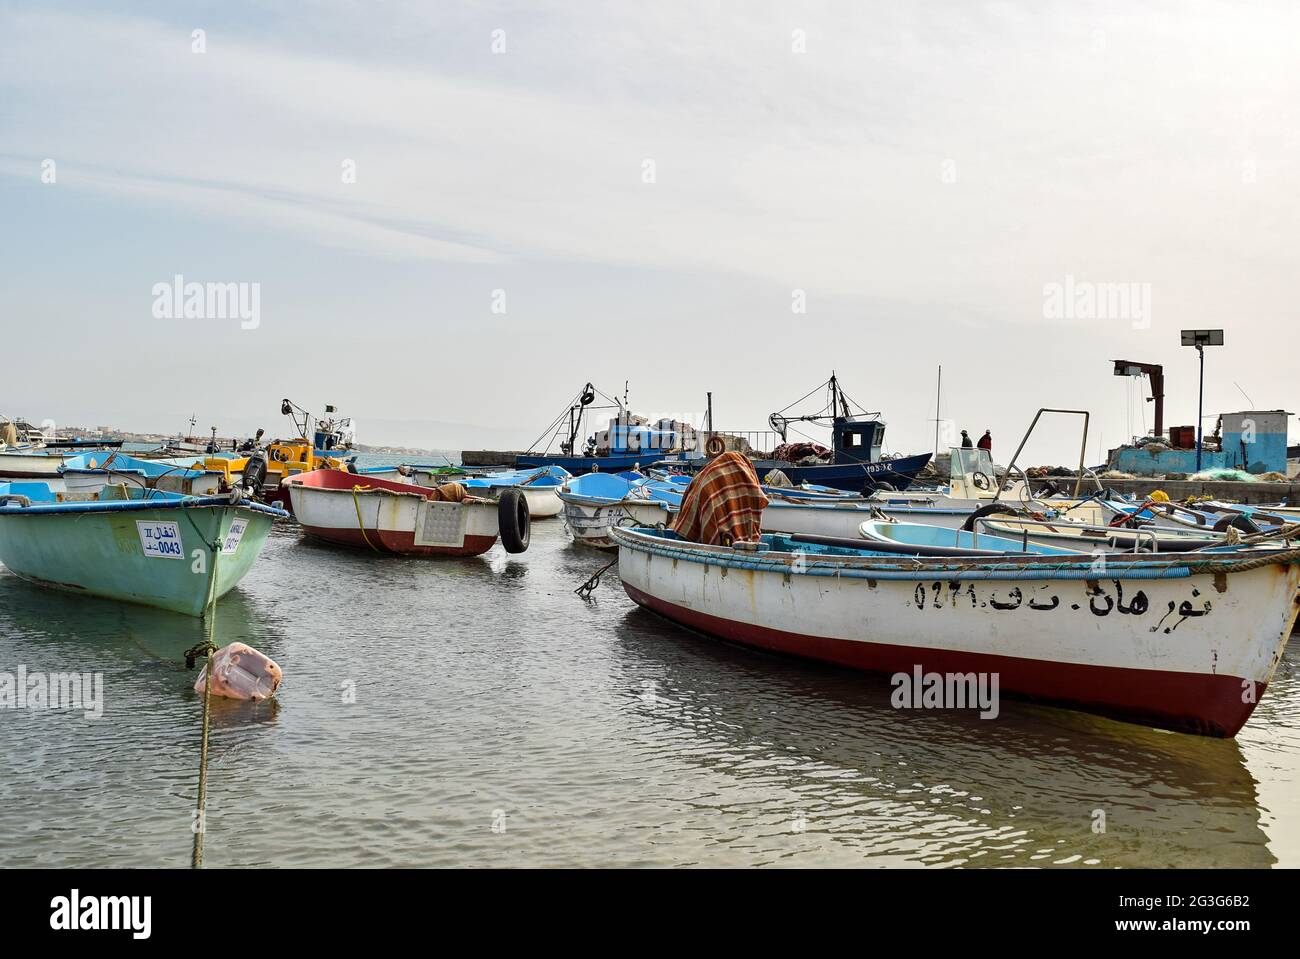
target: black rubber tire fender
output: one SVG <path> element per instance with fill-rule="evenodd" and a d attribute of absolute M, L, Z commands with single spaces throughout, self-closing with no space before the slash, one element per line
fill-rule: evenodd
<path fill-rule="evenodd" d="M 531 529 L 530 514 L 527 500 L 519 489 L 509 488 L 502 493 L 498 503 L 499 534 L 502 544 L 507 552 L 513 554 L 523 553 L 529 546 Z"/>
<path fill-rule="evenodd" d="M 994 502 L 978 508 L 969 515 L 961 527 L 963 531 L 972 532 L 976 519 L 993 514 L 1016 514 L 1017 510 L 1004 504 Z"/>
<path fill-rule="evenodd" d="M 1217 521 L 1212 528 L 1214 532 L 1225 532 L 1230 528 L 1234 528 L 1241 532 L 1248 534 L 1255 534 L 1261 532 L 1260 528 L 1247 516 L 1240 514 L 1232 514 Z"/>

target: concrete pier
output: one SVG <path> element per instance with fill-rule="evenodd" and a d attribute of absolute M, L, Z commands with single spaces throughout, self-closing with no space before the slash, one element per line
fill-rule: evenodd
<path fill-rule="evenodd" d="M 1173 501 L 1181 501 L 1191 497 L 1209 497 L 1226 501 L 1249 504 L 1300 504 L 1300 483 L 1221 481 L 1182 481 L 1149 479 L 1103 479 L 1102 483 L 1109 488 L 1138 497 L 1145 497 L 1155 490 L 1163 490 Z M 1073 492 L 1074 480 L 1068 477 L 1051 477 L 1052 481 L 1065 492 Z M 1095 490 L 1097 486 L 1087 477 L 1082 488 L 1083 496 Z"/>
<path fill-rule="evenodd" d="M 461 452 L 461 463 L 465 466 L 506 466 L 512 468 L 516 467 L 516 457 L 520 451 L 466 450 Z"/>

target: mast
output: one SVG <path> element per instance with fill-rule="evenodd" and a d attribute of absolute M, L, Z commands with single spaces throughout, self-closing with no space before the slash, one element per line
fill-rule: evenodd
<path fill-rule="evenodd" d="M 837 377 L 833 370 L 829 383 L 831 390 L 831 406 L 832 418 L 836 415 L 842 415 L 845 419 L 849 418 L 849 411 L 846 398 L 839 386 Z M 841 412 L 836 414 L 837 407 Z"/>

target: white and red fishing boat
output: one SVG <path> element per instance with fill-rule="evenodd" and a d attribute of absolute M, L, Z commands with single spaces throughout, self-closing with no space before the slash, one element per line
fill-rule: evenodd
<path fill-rule="evenodd" d="M 627 593 L 637 603 L 687 627 L 737 643 L 882 673 L 995 674 L 1004 692 L 1161 727 L 1216 736 L 1232 737 L 1248 719 L 1273 675 L 1297 615 L 1300 549 L 1255 549 L 1152 555 L 1033 554 L 899 543 L 871 543 L 868 549 L 769 534 L 755 542 L 726 547 L 685 541 L 670 531 L 614 528 L 609 535 L 619 546 L 619 572 Z"/>
<path fill-rule="evenodd" d="M 468 495 L 462 484 L 452 483 L 435 488 L 396 482 L 327 468 L 294 475 L 283 481 L 292 501 L 293 512 L 306 534 L 323 541 L 380 552 L 416 556 L 473 556 L 487 552 L 500 539 L 507 552 L 520 553 L 528 548 L 530 521 L 527 502 L 517 490 L 505 490 L 497 501 Z"/>

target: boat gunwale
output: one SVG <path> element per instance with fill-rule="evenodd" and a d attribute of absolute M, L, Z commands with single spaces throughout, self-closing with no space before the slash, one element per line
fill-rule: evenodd
<path fill-rule="evenodd" d="M 933 579 L 937 575 L 956 580 L 979 579 L 1157 580 L 1219 573 L 1243 572 L 1265 564 L 1276 555 L 1297 552 L 1289 549 L 1232 557 L 1221 554 L 1157 554 L 1161 559 L 1125 562 L 1114 559 L 1126 554 L 1106 554 L 1104 570 L 1095 568 L 1095 558 L 1086 563 L 1045 562 L 1042 554 L 1008 555 L 992 563 L 986 558 L 972 557 L 966 562 L 947 557 L 905 556 L 891 563 L 888 554 L 876 557 L 846 555 L 823 557 L 816 554 L 760 550 L 747 555 L 732 548 L 672 540 L 631 527 L 612 527 L 609 536 L 621 547 L 707 565 L 792 575 L 843 576 L 848 578 Z M 1300 565 L 1300 556 L 1276 565 Z M 1223 569 L 1240 564 L 1243 570 Z M 797 560 L 801 568 L 793 569 Z"/>
<path fill-rule="evenodd" d="M 386 487 L 360 486 L 354 488 L 328 487 L 297 483 L 287 480 L 281 485 L 292 490 L 296 489 L 308 492 L 353 496 L 380 495 L 398 497 L 411 497 L 432 502 L 451 502 L 457 505 L 498 507 L 497 501 L 486 497 L 470 495 L 459 501 L 452 501 L 433 499 L 430 494 L 436 492 L 437 487 L 417 487 L 415 491 L 395 490 Z M 428 492 L 418 492 L 424 489 Z"/>
<path fill-rule="evenodd" d="M 83 501 L 50 503 L 42 502 L 30 502 L 26 506 L 10 501 L 0 502 L 0 516 L 45 515 L 59 513 L 100 513 L 171 509 L 202 509 L 215 508 L 246 509 L 252 512 L 263 513 L 276 518 L 286 518 L 291 514 L 281 508 L 245 499 L 233 501 L 227 496 L 208 496 L 200 497 L 183 495 L 177 499 L 147 498 L 134 500 Z M 0 493 L 0 500 L 21 495 Z"/>

